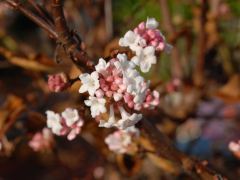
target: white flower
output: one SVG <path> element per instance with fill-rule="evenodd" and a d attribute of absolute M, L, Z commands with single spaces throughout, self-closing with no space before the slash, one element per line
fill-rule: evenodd
<path fill-rule="evenodd" d="M 127 128 L 121 131 L 134 135 L 135 137 L 139 137 L 140 133 L 139 129 L 134 126 L 131 126 Z"/>
<path fill-rule="evenodd" d="M 142 72 L 146 73 L 147 72 L 150 70 L 152 64 L 156 64 L 157 59 L 155 55 L 155 50 L 153 46 L 148 46 L 144 48 L 143 48 L 140 50 L 136 52 L 136 56 L 135 56 L 130 60 L 132 61 L 137 65 L 139 65 Z"/>
<path fill-rule="evenodd" d="M 133 100 L 134 102 L 134 103 L 138 104 L 142 104 L 144 101 L 146 97 L 146 95 L 150 82 L 149 80 L 147 83 L 143 82 L 141 82 L 137 84 L 135 94 L 134 92 L 135 96 Z"/>
<path fill-rule="evenodd" d="M 147 18 L 146 24 L 146 28 L 152 29 L 156 29 L 157 28 L 159 24 L 156 20 L 155 18 Z"/>
<path fill-rule="evenodd" d="M 133 62 L 129 61 L 128 62 L 127 55 L 125 54 L 118 54 L 117 57 L 118 61 L 114 62 L 114 64 L 117 69 L 122 71 L 123 73 L 130 68 L 131 69 L 135 67 L 135 64 Z"/>
<path fill-rule="evenodd" d="M 116 122 L 115 117 L 113 106 L 112 104 L 110 107 L 110 110 L 109 117 L 108 121 L 100 120 L 99 128 L 100 127 L 110 128 L 113 127 Z"/>
<path fill-rule="evenodd" d="M 65 119 L 66 125 L 70 127 L 71 126 L 80 119 L 78 112 L 76 109 L 69 108 L 65 109 L 62 113 L 62 117 Z"/>
<path fill-rule="evenodd" d="M 123 77 L 123 82 L 127 87 L 127 92 L 132 93 L 134 93 L 134 91 L 137 91 L 138 86 L 139 88 L 138 84 L 142 83 L 144 80 L 145 79 L 141 76 L 140 76 L 139 72 L 135 69 L 128 69 L 128 70 L 124 72 Z"/>
<path fill-rule="evenodd" d="M 120 46 L 125 47 L 129 47 L 132 51 L 136 51 L 140 48 L 146 46 L 146 42 L 145 39 L 141 38 L 139 35 L 134 32 L 130 30 L 131 31 L 129 31 L 125 34 L 123 38 L 120 38 L 119 43 Z"/>
<path fill-rule="evenodd" d="M 106 72 L 107 66 L 108 68 L 110 64 L 109 63 L 105 63 L 107 62 L 102 58 L 100 58 L 98 63 L 95 67 L 96 71 L 101 74 L 105 76 L 106 74 L 107 76 L 107 70 Z"/>
<path fill-rule="evenodd" d="M 130 115 L 130 114 L 125 111 L 123 107 L 119 107 L 120 112 L 121 116 L 121 119 L 116 123 L 116 127 L 118 127 L 120 129 L 125 129 L 136 124 L 136 123 L 142 119 L 142 114 L 138 114 L 134 113 Z"/>
<path fill-rule="evenodd" d="M 91 75 L 87 73 L 81 74 L 79 77 L 82 83 L 82 84 L 79 90 L 79 93 L 83 93 L 88 91 L 91 96 L 93 96 L 95 92 L 100 86 L 98 78 L 99 78 L 98 74 L 99 73 L 95 71 L 91 73 Z"/>
<path fill-rule="evenodd" d="M 116 102 L 122 99 L 123 95 L 119 93 L 115 93 L 114 92 L 113 97 Z"/>
<path fill-rule="evenodd" d="M 131 135 L 125 132 L 121 131 L 115 131 L 115 132 L 109 135 L 105 138 L 105 143 L 108 145 L 109 149 L 117 153 L 123 153 L 127 152 L 129 146 L 131 145 L 132 141 Z"/>
<path fill-rule="evenodd" d="M 61 133 L 61 129 L 63 128 L 61 124 L 61 116 L 59 114 L 52 111 L 48 111 L 50 110 L 46 111 L 47 117 L 47 127 L 52 129 L 52 132 L 57 135 L 60 135 Z"/>
<path fill-rule="evenodd" d="M 133 44 L 136 44 L 137 43 L 138 35 L 132 31 L 130 29 L 124 36 L 123 38 L 120 38 L 119 43 L 119 45 L 125 47 L 129 46 Z"/>
<path fill-rule="evenodd" d="M 86 105 L 90 107 L 92 117 L 95 117 L 101 114 L 101 113 L 105 113 L 106 112 L 106 108 L 105 106 L 106 100 L 103 98 L 99 98 L 91 96 L 90 95 L 89 100 L 85 100 L 84 102 Z"/>

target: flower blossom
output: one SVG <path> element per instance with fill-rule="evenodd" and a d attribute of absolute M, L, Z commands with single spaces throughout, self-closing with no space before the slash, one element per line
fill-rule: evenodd
<path fill-rule="evenodd" d="M 126 54 L 117 54 L 115 58 L 110 59 L 108 63 L 102 58 L 100 58 L 98 63 L 95 67 L 95 69 L 98 74 L 99 88 L 95 88 L 94 96 L 89 93 L 89 98 L 83 102 L 90 107 L 91 115 L 94 118 L 98 117 L 99 121 L 99 127 L 103 127 L 108 128 L 113 127 L 117 127 L 120 129 L 125 129 L 136 124 L 143 116 L 139 113 L 140 114 L 135 113 L 131 114 L 126 111 L 120 103 L 124 103 L 130 108 L 138 111 L 144 108 L 153 108 L 159 104 L 159 94 L 155 92 L 153 93 L 149 88 L 149 81 L 145 81 L 143 76 L 135 69 L 135 64 L 131 61 L 129 61 Z M 111 99 L 120 105 L 114 106 L 107 101 Z M 108 119 L 106 119 L 106 114 L 103 116 L 101 115 L 107 112 L 108 107 L 110 112 Z M 118 111 L 121 117 L 115 117 L 114 111 Z"/>
<path fill-rule="evenodd" d="M 113 133 L 109 135 L 105 138 L 105 142 L 108 146 L 110 150 L 120 154 L 124 153 L 128 153 L 132 151 L 136 151 L 137 147 L 133 140 L 139 137 L 139 130 L 133 126 L 132 127 L 125 130 L 120 130 L 116 131 Z"/>
<path fill-rule="evenodd" d="M 137 54 L 132 59 L 132 60 L 136 65 L 140 66 L 141 71 L 145 73 L 149 71 L 152 65 L 152 64 L 156 64 L 157 58 L 158 57 L 156 57 L 158 53 L 164 51 L 169 52 L 171 49 L 171 45 L 167 44 L 165 38 L 162 34 L 157 28 L 158 26 L 158 22 L 154 19 L 156 18 L 148 18 L 146 22 L 141 22 L 132 32 L 131 30 L 126 33 L 119 41 L 119 45 L 123 47 L 128 47 Z"/>
<path fill-rule="evenodd" d="M 106 111 L 105 105 L 106 101 L 104 98 L 99 98 L 91 96 L 90 95 L 89 100 L 85 100 L 84 103 L 88 106 L 90 107 L 92 117 L 95 117 L 101 114 L 101 113 L 105 113 Z"/>
<path fill-rule="evenodd" d="M 32 138 L 30 142 L 29 140 L 29 146 L 35 151 L 42 151 L 50 149 L 53 145 L 53 141 L 54 143 L 52 132 L 47 128 L 45 128 L 41 131 L 43 132 L 37 132 Z"/>
<path fill-rule="evenodd" d="M 149 72 L 150 68 L 151 68 L 152 64 L 156 64 L 157 60 L 156 56 L 155 55 L 155 50 L 153 46 L 147 46 L 147 47 L 139 49 L 140 50 L 136 52 L 137 55 L 132 58 L 132 60 L 135 64 L 140 66 L 141 71 L 145 73 L 148 72 Z"/>
<path fill-rule="evenodd" d="M 141 111 L 144 108 L 151 109 L 159 105 L 159 94 L 157 91 L 153 91 L 149 89 L 150 81 L 146 81 L 136 67 L 138 65 L 143 73 L 148 72 L 153 64 L 156 64 L 158 52 L 162 51 L 166 46 L 165 40 L 160 31 L 156 29 L 158 25 L 157 21 L 153 18 L 148 18 L 147 22 L 142 22 L 132 31 L 128 31 L 119 41 L 120 46 L 128 47 L 136 54 L 129 60 L 127 54 L 121 53 L 117 54 L 108 61 L 102 58 L 99 59 L 98 63 L 95 67 L 95 71 L 90 74 L 84 73 L 79 77 L 82 83 L 79 92 L 81 93 L 88 92 L 89 94 L 88 99 L 84 100 L 85 105 L 90 107 L 91 115 L 94 118 L 99 122 L 99 127 L 103 127 L 107 128 L 116 127 L 122 130 L 133 126 L 142 119 L 142 113 L 130 113 L 131 110 Z M 128 113 L 127 107 L 130 111 Z"/>
<path fill-rule="evenodd" d="M 95 92 L 99 87 L 99 82 L 98 77 L 99 79 L 98 73 L 95 71 L 90 74 L 86 73 L 80 75 L 79 77 L 82 83 L 82 84 L 79 90 L 80 93 L 88 92 L 91 96 L 93 96 Z"/>
<path fill-rule="evenodd" d="M 50 91 L 55 92 L 59 92 L 64 90 L 69 87 L 70 83 L 69 85 L 67 77 L 64 73 L 58 73 L 60 74 L 49 75 L 48 78 L 48 87 Z"/>
<path fill-rule="evenodd" d="M 121 114 L 121 118 L 116 124 L 116 126 L 120 129 L 125 129 L 129 127 L 133 126 L 139 121 L 142 119 L 142 114 L 138 114 L 136 113 L 130 114 L 125 111 L 123 107 L 119 107 L 119 110 Z"/>
<path fill-rule="evenodd" d="M 51 129 L 53 133 L 59 136 L 62 136 L 67 135 L 68 140 L 73 140 L 81 131 L 81 129 L 84 123 L 82 119 L 79 115 L 77 110 L 76 109 L 68 108 L 66 109 L 61 114 L 61 115 L 52 111 L 48 111 L 46 112 L 47 116 L 47 127 Z"/>

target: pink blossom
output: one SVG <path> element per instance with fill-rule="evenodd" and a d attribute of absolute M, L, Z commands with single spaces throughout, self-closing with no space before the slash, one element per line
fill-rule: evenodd
<path fill-rule="evenodd" d="M 59 136 L 63 136 L 67 135 L 68 140 L 73 140 L 81 131 L 81 129 L 84 123 L 83 119 L 79 116 L 78 112 L 76 109 L 68 108 L 66 109 L 61 114 L 61 115 L 52 111 L 47 111 L 47 127 L 51 129 L 53 133 Z"/>
<path fill-rule="evenodd" d="M 58 73 L 60 74 L 49 75 L 48 78 L 48 86 L 50 91 L 55 92 L 59 92 L 64 90 L 69 87 L 70 83 L 69 85 L 68 80 L 65 74 L 63 73 Z"/>
<path fill-rule="evenodd" d="M 53 141 L 54 142 L 52 133 L 49 128 L 45 128 L 41 131 L 43 132 L 37 132 L 32 138 L 30 142 L 29 140 L 29 146 L 35 151 L 42 151 L 50 149 L 53 145 Z"/>

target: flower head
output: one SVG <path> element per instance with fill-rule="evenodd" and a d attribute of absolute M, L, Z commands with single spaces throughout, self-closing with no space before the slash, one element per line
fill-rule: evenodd
<path fill-rule="evenodd" d="M 59 92 L 64 90 L 69 87 L 70 83 L 69 85 L 67 77 L 64 73 L 58 73 L 60 74 L 49 75 L 48 78 L 48 87 L 50 91 L 55 92 Z"/>
<path fill-rule="evenodd" d="M 121 114 L 121 118 L 116 124 L 116 126 L 120 129 L 125 129 L 134 125 L 139 121 L 142 119 L 142 114 L 135 114 L 137 113 L 130 114 L 125 111 L 123 107 L 119 107 L 120 112 Z"/>
<path fill-rule="evenodd" d="M 47 117 L 47 127 L 53 130 L 52 131 L 52 132 L 57 135 L 60 135 L 61 134 L 61 130 L 63 126 L 62 127 L 61 120 L 61 116 L 59 114 L 52 111 L 48 111 L 50 110 L 46 111 Z"/>
<path fill-rule="evenodd" d="M 91 97 L 90 95 L 89 100 L 85 100 L 84 102 L 86 105 L 90 107 L 92 117 L 95 117 L 101 114 L 101 113 L 105 113 L 106 112 L 106 108 L 105 106 L 106 100 L 103 98 L 99 98 L 92 96 Z"/>
<path fill-rule="evenodd" d="M 91 96 L 93 96 L 95 92 L 100 86 L 98 78 L 99 78 L 98 74 L 99 73 L 95 71 L 90 74 L 86 73 L 80 75 L 79 77 L 82 83 L 82 84 L 79 90 L 80 93 L 88 92 Z"/>
<path fill-rule="evenodd" d="M 29 146 L 35 151 L 43 151 L 48 149 L 52 147 L 53 143 L 53 137 L 52 132 L 47 128 L 45 128 L 41 131 L 43 132 L 37 132 L 32 138 L 29 142 Z"/>
<path fill-rule="evenodd" d="M 68 108 L 66 110 L 65 108 L 65 112 L 64 110 L 61 115 L 62 115 L 62 116 L 65 120 L 67 126 L 71 127 L 75 122 L 79 121 L 80 118 L 77 110 L 76 109 Z"/>
<path fill-rule="evenodd" d="M 126 130 L 120 130 L 116 131 L 113 133 L 109 135 L 105 138 L 105 142 L 108 146 L 110 150 L 120 154 L 124 153 L 128 153 L 131 151 L 136 151 L 137 147 L 135 143 L 134 144 L 133 139 L 137 138 L 139 135 L 139 130 L 134 127 L 133 127 Z"/>

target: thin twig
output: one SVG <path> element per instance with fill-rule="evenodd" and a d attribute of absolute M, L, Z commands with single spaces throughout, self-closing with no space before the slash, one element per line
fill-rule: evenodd
<path fill-rule="evenodd" d="M 193 79 L 194 77 L 194 84 L 199 87 L 200 86 L 202 86 L 204 79 L 204 65 L 205 61 L 206 45 L 206 33 L 205 29 L 207 10 L 207 0 L 201 0 L 201 6 L 200 23 L 199 41 L 198 43 L 199 45 L 198 49 L 199 49 L 197 61 L 195 68 L 195 73 Z"/>
<path fill-rule="evenodd" d="M 159 0 L 160 5 L 162 14 L 162 19 L 164 27 L 167 32 L 172 35 L 176 33 L 172 22 L 171 15 L 169 11 L 168 3 L 167 0 Z M 177 46 L 173 46 L 172 53 L 171 52 L 172 60 L 172 65 L 171 63 L 172 71 L 172 75 L 176 78 L 182 78 L 183 75 L 182 72 L 181 64 L 180 59 L 180 54 L 178 49 Z"/>
<path fill-rule="evenodd" d="M 37 16 L 29 10 L 26 8 L 20 3 L 16 1 L 12 0 L 5 0 L 9 5 L 18 10 L 30 19 L 41 27 L 45 30 L 47 31 L 50 36 L 51 37 L 55 39 L 59 38 L 58 37 L 57 33 L 52 29 L 52 27 L 41 18 L 38 16 Z"/>

